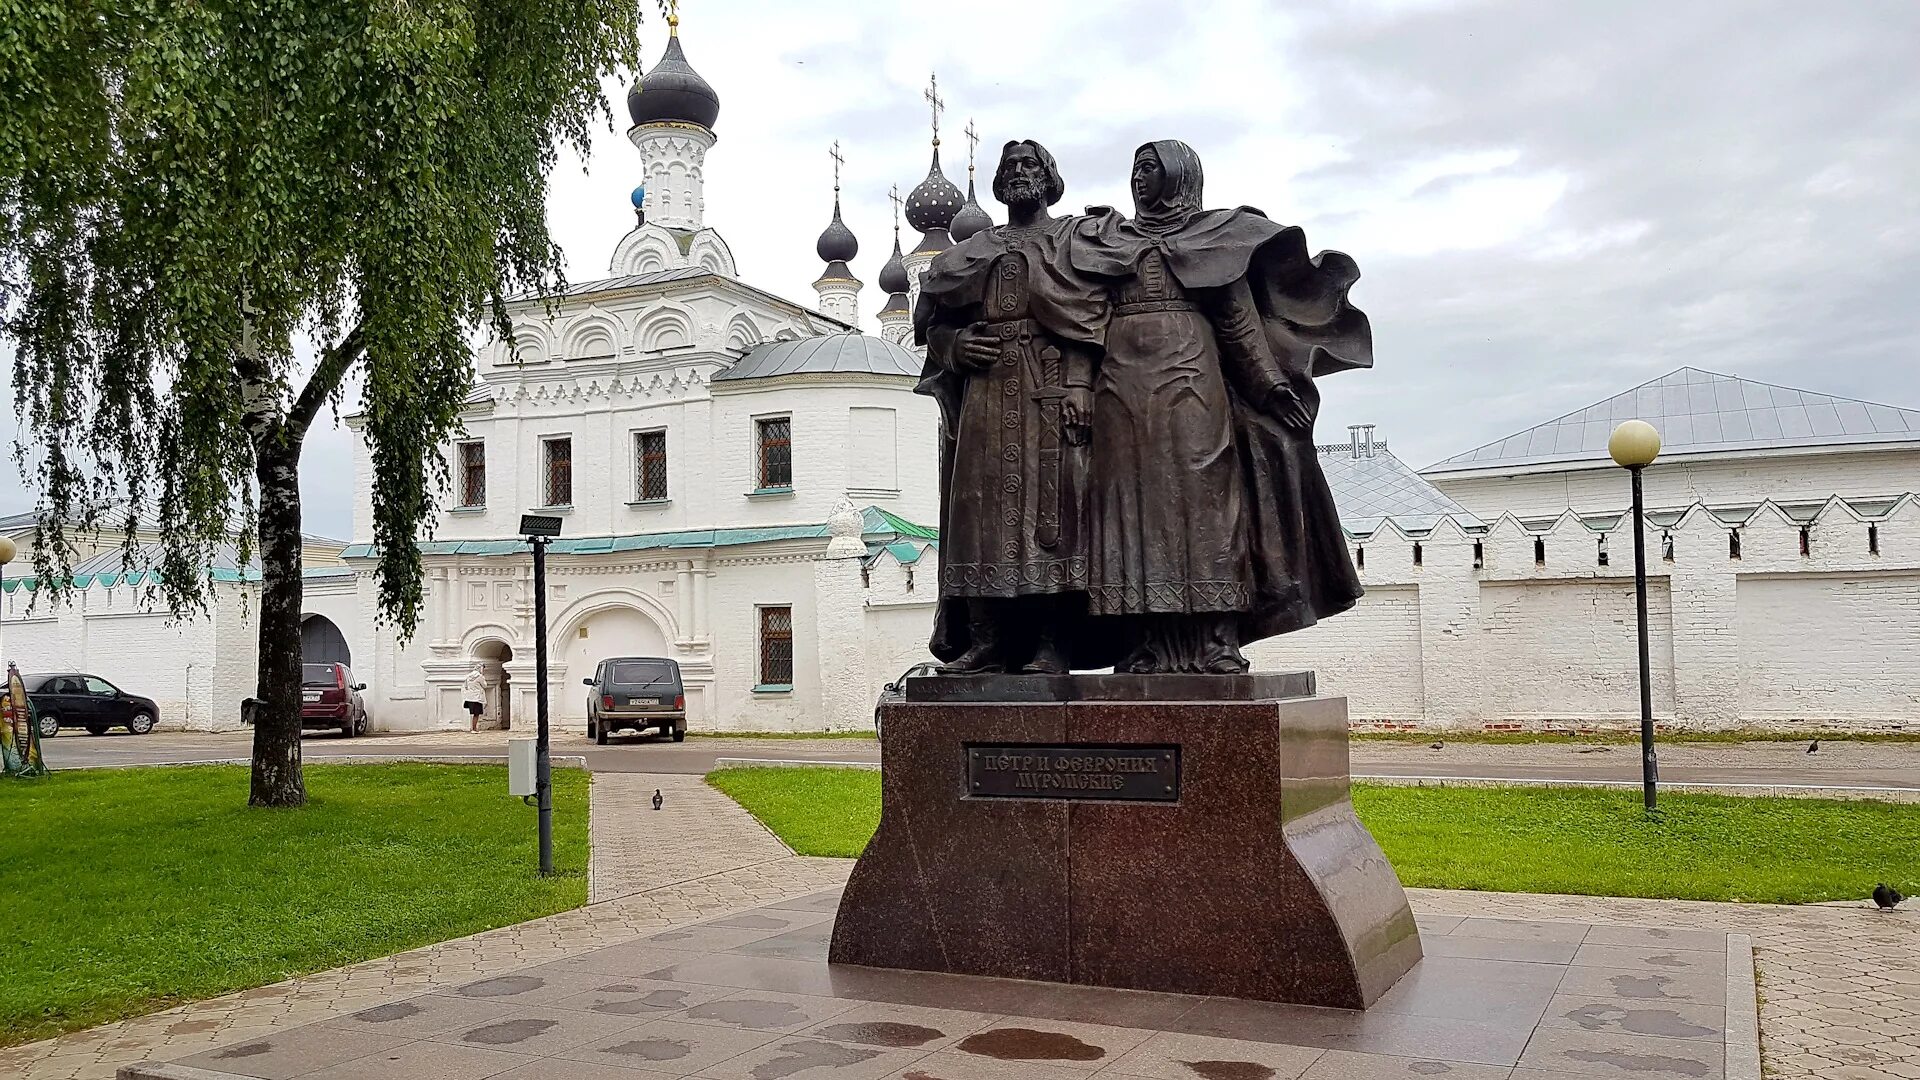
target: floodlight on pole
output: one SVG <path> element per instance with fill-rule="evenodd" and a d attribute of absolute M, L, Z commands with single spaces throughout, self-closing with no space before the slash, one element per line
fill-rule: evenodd
<path fill-rule="evenodd" d="M 1622 422 L 1607 441 L 1609 454 L 1616 464 L 1628 470 L 1631 476 L 1633 536 L 1634 541 L 1641 718 L 1641 740 L 1643 775 L 1643 798 L 1645 809 L 1652 812 L 1656 807 L 1657 789 L 1657 761 L 1654 747 L 1645 549 L 1642 471 L 1656 460 L 1661 448 L 1660 435 L 1651 424 L 1636 419 Z"/>
<path fill-rule="evenodd" d="M 552 810 L 546 610 L 545 554 L 547 544 L 560 533 L 562 522 L 558 516 L 525 514 L 520 521 L 520 530 L 532 549 L 533 565 L 535 661 L 537 727 L 535 750 L 535 795 L 538 817 L 538 844 L 539 872 L 543 875 L 553 875 Z"/>

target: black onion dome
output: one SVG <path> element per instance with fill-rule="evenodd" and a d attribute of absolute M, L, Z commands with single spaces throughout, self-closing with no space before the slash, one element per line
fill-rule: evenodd
<path fill-rule="evenodd" d="M 937 254 L 946 250 L 953 246 L 953 241 L 946 229 L 933 229 L 923 234 L 920 241 L 914 249 L 913 254 Z"/>
<path fill-rule="evenodd" d="M 959 189 L 946 178 L 941 170 L 938 145 L 933 148 L 931 167 L 928 176 L 910 192 L 905 205 L 907 221 L 914 229 L 923 233 L 946 229 L 962 205 L 963 197 Z"/>
<path fill-rule="evenodd" d="M 821 260 L 828 262 L 846 262 L 854 259 L 858 251 L 858 239 L 843 222 L 838 197 L 836 196 L 832 220 L 819 237 L 816 244 L 816 253 Z"/>
<path fill-rule="evenodd" d="M 889 294 L 896 293 L 905 294 L 910 286 L 897 234 L 891 255 L 880 271 L 877 282 L 879 288 Z"/>
<path fill-rule="evenodd" d="M 692 123 L 712 130 L 718 115 L 720 106 L 716 92 L 686 61 L 679 37 L 671 36 L 662 58 L 629 93 L 627 100 L 630 115 L 635 125 L 665 122 Z"/>
<path fill-rule="evenodd" d="M 973 180 L 970 175 L 966 202 L 954 216 L 948 228 L 951 238 L 956 242 L 964 241 L 973 235 L 993 225 L 992 219 L 976 200 Z"/>

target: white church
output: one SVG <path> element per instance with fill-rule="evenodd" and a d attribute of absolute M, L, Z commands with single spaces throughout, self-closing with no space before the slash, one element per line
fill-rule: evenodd
<path fill-rule="evenodd" d="M 922 365 L 908 325 L 919 276 L 940 250 L 992 223 L 975 198 L 943 175 L 936 135 L 929 172 L 904 202 L 914 250 L 895 245 L 878 274 L 880 336 L 859 333 L 858 243 L 835 207 L 816 248 L 824 266 L 810 307 L 742 281 L 726 241 L 705 223 L 704 172 L 720 112 L 716 91 L 690 67 L 677 34 L 627 99 L 645 182 L 634 193 L 636 224 L 616 245 L 606 278 L 574 284 L 555 304 L 529 298 L 515 306 L 513 339 L 480 349 L 462 438 L 447 447 L 452 498 L 422 538 L 428 590 L 418 632 L 405 644 L 377 623 L 367 454 L 357 453 L 353 541 L 307 543 L 305 650 L 353 666 L 376 731 L 466 729 L 465 683 L 480 671 L 492 723 L 527 727 L 535 704 L 531 562 L 516 526 L 523 511 L 563 520 L 548 559 L 549 692 L 557 725 L 584 729 L 587 675 L 610 655 L 671 656 L 683 670 L 691 730 L 847 730 L 869 725 L 877 691 L 926 653 L 938 583 L 936 406 L 912 391 Z M 1667 451 L 1648 472 L 1657 716 L 1669 724 L 1888 728 L 1920 722 L 1920 413 L 1686 369 L 1416 473 L 1366 429 L 1320 449 L 1368 594 L 1353 612 L 1248 650 L 1257 668 L 1317 670 L 1323 692 L 1347 694 L 1356 723 L 1384 727 L 1602 727 L 1638 717 L 1626 477 L 1603 460 L 1606 432 L 1637 415 L 1663 428 Z M 153 609 L 138 587 L 151 568 L 106 546 L 78 569 L 70 606 L 38 604 L 32 580 L 5 580 L 0 648 L 24 670 L 88 670 L 160 702 L 163 726 L 230 730 L 253 683 L 252 566 L 218 565 L 213 613 L 182 624 Z M 32 521 L 0 519 L 24 547 Z"/>

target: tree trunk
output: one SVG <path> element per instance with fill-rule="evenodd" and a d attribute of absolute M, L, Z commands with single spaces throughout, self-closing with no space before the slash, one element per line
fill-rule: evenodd
<path fill-rule="evenodd" d="M 262 577 L 258 635 L 258 669 L 253 752 L 249 806 L 298 807 L 306 802 L 301 760 L 302 655 L 300 626 L 303 602 L 301 510 L 298 471 L 301 442 L 276 424 L 276 430 L 256 442 L 256 475 L 258 487 L 258 543 Z"/>

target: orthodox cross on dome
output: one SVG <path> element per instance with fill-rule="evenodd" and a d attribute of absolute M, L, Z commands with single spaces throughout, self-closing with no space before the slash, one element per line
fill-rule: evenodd
<path fill-rule="evenodd" d="M 658 5 L 662 15 L 669 27 L 670 36 L 677 36 L 677 28 L 679 23 L 678 0 L 658 0 Z"/>
<path fill-rule="evenodd" d="M 844 163 L 844 157 L 841 152 L 839 143 L 836 139 L 832 144 L 830 150 L 830 157 L 833 161 L 834 179 L 833 188 L 837 196 L 840 189 L 840 176 L 841 168 Z"/>
<path fill-rule="evenodd" d="M 900 226 L 900 219 L 901 211 L 904 201 L 898 190 L 898 184 L 890 186 L 889 198 L 893 204 L 893 226 L 897 243 Z"/>
<path fill-rule="evenodd" d="M 979 138 L 973 118 L 969 118 L 964 129 L 964 133 L 968 146 L 968 170 L 970 182 L 975 170 L 975 160 Z"/>
<path fill-rule="evenodd" d="M 939 124 L 941 115 L 945 107 L 944 99 L 938 94 L 937 85 L 937 72 L 930 73 L 930 81 L 928 89 L 923 93 L 923 98 L 931 106 L 932 124 L 932 144 L 936 147 L 940 145 L 939 134 Z"/>

